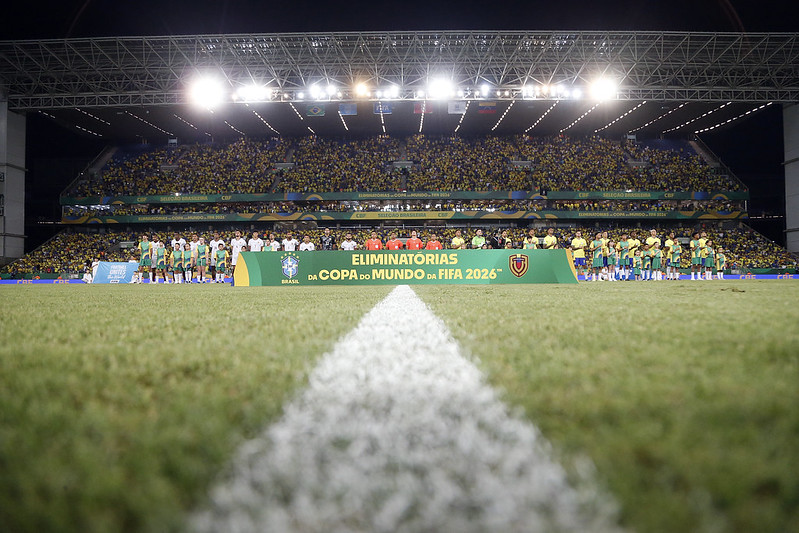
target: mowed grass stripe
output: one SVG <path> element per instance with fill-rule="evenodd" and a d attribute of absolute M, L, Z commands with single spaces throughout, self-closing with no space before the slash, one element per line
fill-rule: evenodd
<path fill-rule="evenodd" d="M 239 443 L 249 438 L 280 413 L 285 398 L 304 381 L 320 355 L 390 291 L 390 287 L 346 288 L 231 288 L 227 286 L 60 286 L 0 287 L 0 529 L 7 531 L 179 531 L 185 523 L 184 512 L 197 504 Z"/>
<path fill-rule="evenodd" d="M 549 445 L 533 426 L 512 416 L 484 381 L 479 369 L 463 358 L 443 323 L 419 299 L 408 286 L 399 286 L 362 319 L 356 328 L 340 340 L 309 377 L 309 387 L 286 408 L 285 415 L 262 435 L 241 447 L 226 479 L 213 491 L 210 508 L 198 514 L 193 523 L 197 531 L 282 532 L 376 531 L 531 532 L 598 532 L 619 531 L 615 523 L 615 507 L 588 479 L 576 488 L 569 485 L 564 469 L 551 459 Z"/>
<path fill-rule="evenodd" d="M 799 409 L 799 283 L 774 281 L 716 281 L 710 282 L 594 283 L 571 286 L 418 287 L 416 291 L 446 323 L 467 352 L 480 359 L 480 366 L 510 404 L 520 406 L 564 455 L 565 463 L 588 455 L 622 506 L 622 524 L 640 532 L 709 531 L 799 531 Z"/>

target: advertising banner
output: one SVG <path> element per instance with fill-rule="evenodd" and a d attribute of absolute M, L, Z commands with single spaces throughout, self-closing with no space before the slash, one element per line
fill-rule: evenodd
<path fill-rule="evenodd" d="M 241 252 L 234 275 L 234 286 L 360 285 L 435 284 L 515 284 L 538 283 L 577 283 L 577 278 L 567 250 L 431 250 L 409 251 L 320 251 L 298 252 Z"/>
<path fill-rule="evenodd" d="M 747 212 L 661 211 L 527 211 L 519 210 L 497 211 L 468 211 L 364 211 L 348 212 L 326 211 L 282 213 L 235 213 L 223 214 L 193 213 L 153 215 L 85 216 L 62 216 L 62 224 L 115 224 L 177 222 L 249 222 L 322 221 L 369 221 L 392 220 L 479 220 L 494 221 L 498 220 L 569 219 L 707 219 L 748 219 Z"/>
<path fill-rule="evenodd" d="M 93 284 L 105 284 L 130 283 L 139 266 L 138 263 L 126 262 L 99 262 L 98 268 L 93 280 Z"/>
<path fill-rule="evenodd" d="M 316 201 L 344 201 L 410 199 L 477 199 L 566 200 L 615 199 L 628 200 L 749 200 L 749 193 L 745 191 L 685 192 L 639 191 L 551 191 L 544 194 L 537 192 L 518 190 L 512 191 L 365 191 L 309 193 L 267 193 L 247 194 L 241 193 L 219 194 L 176 194 L 168 195 L 65 197 L 60 198 L 60 205 L 159 204 L 247 202 Z"/>

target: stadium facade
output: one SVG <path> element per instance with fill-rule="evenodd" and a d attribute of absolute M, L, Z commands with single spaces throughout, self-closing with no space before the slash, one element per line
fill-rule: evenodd
<path fill-rule="evenodd" d="M 771 105 L 783 105 L 786 185 L 786 219 L 789 251 L 799 252 L 799 34 L 752 33 L 427 31 L 421 32 L 220 35 L 0 41 L 0 167 L 3 204 L 1 255 L 6 258 L 20 257 L 24 245 L 25 116 L 40 112 L 75 132 L 116 142 L 190 142 L 245 136 L 251 137 L 319 135 L 324 136 L 410 135 L 418 132 L 435 135 L 600 134 L 608 138 L 673 136 L 682 137 L 724 127 Z M 192 102 L 198 96 L 217 99 L 199 107 Z M 193 90 L 205 83 L 204 95 Z"/>

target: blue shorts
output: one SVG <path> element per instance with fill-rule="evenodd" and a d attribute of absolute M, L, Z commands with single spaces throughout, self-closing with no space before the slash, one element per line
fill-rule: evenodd
<path fill-rule="evenodd" d="M 584 257 L 580 258 L 575 258 L 575 266 L 586 266 L 586 261 Z"/>

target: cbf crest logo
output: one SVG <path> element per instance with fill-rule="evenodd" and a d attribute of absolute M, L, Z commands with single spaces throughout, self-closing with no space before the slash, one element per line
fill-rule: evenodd
<path fill-rule="evenodd" d="M 297 276 L 298 272 L 299 262 L 299 258 L 295 255 L 291 253 L 288 253 L 283 255 L 281 259 L 282 273 L 286 278 L 291 279 Z"/>
<path fill-rule="evenodd" d="M 521 277 L 525 275 L 528 270 L 529 266 L 529 259 L 527 255 L 521 254 L 514 254 L 509 257 L 509 268 L 512 274 L 517 277 Z"/>

